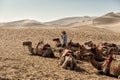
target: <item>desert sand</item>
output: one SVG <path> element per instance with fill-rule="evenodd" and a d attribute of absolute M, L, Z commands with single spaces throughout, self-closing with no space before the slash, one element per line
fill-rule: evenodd
<path fill-rule="evenodd" d="M 110 42 L 120 45 L 120 32 L 119 28 L 120 24 L 119 25 L 119 21 L 117 18 L 118 23 L 114 22 L 115 19 L 114 18 L 112 25 L 110 21 L 109 25 L 107 21 L 106 25 L 104 21 L 104 18 L 100 19 L 96 19 L 96 21 L 99 21 L 99 25 L 98 23 L 94 24 L 90 20 L 94 19 L 92 18 L 88 20 L 88 18 L 87 16 L 87 20 L 82 21 L 85 23 L 81 24 L 81 22 L 76 24 L 75 21 L 69 28 L 69 24 L 67 22 L 67 28 L 65 23 L 59 27 L 53 26 L 54 25 L 58 24 L 59 23 L 54 24 L 50 23 L 41 23 L 34 21 L 28 20 L 24 20 L 20 22 L 4 23 L 1 23 L 0 28 L 0 75 L 0 79 L 3 80 L 29 80 L 117 80 L 117 78 L 107 76 L 98 74 L 97 71 L 90 63 L 82 61 L 79 61 L 78 66 L 79 68 L 75 71 L 62 69 L 58 64 L 59 61 L 58 58 L 44 58 L 39 56 L 33 56 L 29 55 L 29 51 L 28 51 L 27 47 L 23 47 L 22 43 L 24 42 L 22 41 L 31 41 L 33 42 L 33 46 L 34 48 L 39 40 L 43 40 L 45 43 L 49 43 L 52 47 L 55 47 L 55 45 L 53 41 L 52 40 L 53 38 L 58 37 L 60 38 L 61 34 L 61 31 L 65 30 L 67 32 L 69 40 L 71 40 L 71 39 L 75 42 L 79 42 L 80 44 L 84 44 L 84 42 L 88 41 L 92 41 L 95 43 L 106 42 Z M 58 53 L 56 53 L 54 54 L 58 57 Z M 120 59 L 120 55 L 116 56 Z M 52 27 L 49 25 L 52 24 Z M 114 15 L 110 14 L 108 15 L 112 15 L 113 16 Z M 59 22 L 61 25 L 63 22 L 62 23 Z M 88 21 L 88 24 L 86 24 L 87 22 Z"/>
<path fill-rule="evenodd" d="M 68 28 L 70 29 L 65 28 L 45 29 L 41 28 L 37 29 L 32 29 L 28 28 L 22 29 L 0 29 L 0 44 L 1 48 L 0 53 L 0 77 L 6 79 L 12 79 L 16 80 L 18 79 L 27 80 L 31 79 L 31 80 L 35 79 L 41 80 L 39 79 L 48 80 L 57 80 L 55 79 L 62 80 L 89 80 L 87 79 L 96 80 L 111 80 L 115 79 L 116 80 L 118 78 L 115 78 L 103 75 L 98 74 L 96 69 L 92 67 L 92 66 L 90 63 L 81 61 L 78 63 L 79 69 L 75 71 L 67 70 L 62 69 L 58 64 L 59 61 L 56 57 L 55 59 L 45 58 L 37 56 L 33 56 L 29 55 L 29 53 L 27 47 L 23 47 L 22 44 L 23 41 L 28 41 L 28 40 L 33 42 L 33 46 L 35 46 L 39 40 L 44 40 L 45 43 L 50 43 L 53 48 L 55 46 L 52 40 L 55 37 L 60 37 L 60 34 L 62 30 L 66 30 L 68 35 L 69 39 L 74 39 L 72 40 L 76 42 L 80 42 L 80 44 L 82 44 L 86 41 L 92 40 L 93 41 L 96 43 L 107 41 L 116 43 L 118 44 L 120 39 L 120 35 L 116 33 L 112 32 L 112 34 L 107 30 L 102 29 L 98 29 L 89 27 L 88 28 L 83 27 L 79 28 L 77 27 L 75 28 Z M 57 52 L 56 54 L 55 52 L 56 56 L 58 56 Z"/>

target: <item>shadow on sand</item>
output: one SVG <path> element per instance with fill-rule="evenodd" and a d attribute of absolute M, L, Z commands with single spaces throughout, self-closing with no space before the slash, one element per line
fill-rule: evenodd
<path fill-rule="evenodd" d="M 102 72 L 101 71 L 99 72 L 94 73 L 99 76 L 107 76 L 112 78 L 116 78 L 117 80 L 117 76 L 111 75 L 110 74 L 106 75 Z"/>
<path fill-rule="evenodd" d="M 88 71 L 84 70 L 86 69 L 80 68 L 78 65 L 77 68 L 73 71 L 80 72 L 87 72 L 88 74 Z"/>

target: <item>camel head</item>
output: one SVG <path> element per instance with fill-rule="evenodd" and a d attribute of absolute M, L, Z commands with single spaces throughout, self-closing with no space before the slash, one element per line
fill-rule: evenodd
<path fill-rule="evenodd" d="M 109 49 L 108 52 L 110 54 L 117 54 L 117 52 L 116 48 L 113 47 Z"/>
<path fill-rule="evenodd" d="M 48 43 L 44 45 L 43 50 L 50 49 L 51 47 Z"/>
<path fill-rule="evenodd" d="M 55 38 L 52 40 L 58 42 L 59 41 L 60 43 L 60 39 L 59 38 Z"/>
<path fill-rule="evenodd" d="M 23 41 L 23 46 L 27 46 L 32 45 L 32 42 L 30 41 L 25 41 L 24 43 Z"/>

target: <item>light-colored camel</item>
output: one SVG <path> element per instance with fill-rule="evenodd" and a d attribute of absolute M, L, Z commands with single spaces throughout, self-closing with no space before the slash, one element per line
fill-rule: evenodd
<path fill-rule="evenodd" d="M 119 78 L 120 78 L 120 61 L 113 59 L 113 53 L 115 52 L 112 48 L 110 52 L 112 54 L 110 55 L 109 56 L 105 61 L 101 62 L 96 61 L 93 53 L 86 53 L 84 56 L 86 55 L 90 57 L 89 60 L 90 58 L 90 64 L 91 62 L 92 66 L 98 70 L 103 72 L 104 74 L 109 75 L 115 76 Z"/>
<path fill-rule="evenodd" d="M 54 54 L 49 44 L 44 44 L 42 41 L 37 44 L 36 48 L 33 48 L 32 46 L 32 42 L 30 41 L 25 41 L 24 43 L 23 41 L 23 46 L 28 46 L 28 48 L 29 52 L 33 55 L 37 55 L 45 57 L 52 57 L 50 58 L 54 57 Z"/>
<path fill-rule="evenodd" d="M 73 70 L 76 69 L 77 66 L 75 58 L 72 56 L 73 52 L 71 50 L 65 49 L 63 52 L 61 59 L 60 58 L 60 63 L 58 64 L 60 64 L 62 68 L 67 69 Z"/>

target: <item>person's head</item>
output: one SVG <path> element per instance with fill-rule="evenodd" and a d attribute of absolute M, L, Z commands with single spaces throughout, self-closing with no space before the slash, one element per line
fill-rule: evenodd
<path fill-rule="evenodd" d="M 66 31 L 62 31 L 62 34 L 66 34 Z"/>

